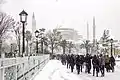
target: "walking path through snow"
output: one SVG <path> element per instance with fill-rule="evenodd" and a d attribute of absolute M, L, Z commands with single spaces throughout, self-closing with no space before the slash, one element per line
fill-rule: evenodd
<path fill-rule="evenodd" d="M 71 69 L 67 69 L 66 66 L 62 65 L 60 61 L 56 60 L 50 60 L 47 65 L 43 68 L 43 70 L 38 73 L 38 75 L 33 79 L 36 80 L 120 80 L 120 62 L 117 62 L 115 69 L 115 72 L 114 73 L 110 72 L 109 73 L 105 72 L 105 77 L 100 77 L 100 73 L 99 72 L 99 77 L 92 76 L 92 74 L 86 74 L 83 68 L 83 72 L 78 75 L 76 70 L 74 68 L 74 72 L 72 74 L 70 70 Z M 92 73 L 92 70 L 91 71 Z"/>

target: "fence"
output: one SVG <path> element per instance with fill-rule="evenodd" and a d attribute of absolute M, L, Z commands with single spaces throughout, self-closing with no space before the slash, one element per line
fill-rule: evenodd
<path fill-rule="evenodd" d="M 42 55 L 40 56 L 35 56 L 25 57 L 19 58 L 21 57 L 13 58 L 1 58 L 0 61 L 0 80 L 32 80 L 38 71 L 40 71 L 45 65 L 49 60 L 49 55 Z"/>

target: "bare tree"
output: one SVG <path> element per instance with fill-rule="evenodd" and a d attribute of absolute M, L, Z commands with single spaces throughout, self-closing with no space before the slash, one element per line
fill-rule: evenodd
<path fill-rule="evenodd" d="M 32 33 L 31 32 L 27 30 L 26 33 L 26 37 L 25 35 L 27 44 L 27 50 L 26 48 L 27 52 L 26 50 L 27 55 L 26 53 L 27 57 L 28 55 L 28 47 L 29 49 L 28 44 L 30 40 L 31 42 L 32 37 Z"/>
<path fill-rule="evenodd" d="M 14 30 L 17 43 L 18 48 L 19 50 L 18 49 L 19 53 L 18 56 L 20 56 L 20 51 L 21 49 L 20 44 L 20 40 L 21 30 L 20 32 L 21 27 L 21 23 L 20 22 L 16 22 L 14 26 L 13 25 L 13 30 Z"/>
<path fill-rule="evenodd" d="M 69 42 L 67 46 L 69 51 L 69 53 L 71 53 L 71 49 L 74 48 L 74 44 L 71 42 Z"/>
<path fill-rule="evenodd" d="M 65 54 L 66 49 L 67 45 L 67 41 L 66 40 L 62 40 L 60 43 L 60 47 L 61 46 L 63 50 L 63 54 Z"/>
<path fill-rule="evenodd" d="M 89 40 L 84 40 L 82 44 L 80 46 L 81 49 L 84 48 L 86 49 L 86 54 L 90 53 L 89 52 L 89 48 L 90 50 L 91 45 Z"/>
<path fill-rule="evenodd" d="M 3 4 L 7 1 L 4 0 L 0 0 L 0 4 Z"/>
<path fill-rule="evenodd" d="M 2 12 L 0 12 L 0 43 L 1 41 L 0 50 L 0 55 L 1 53 L 1 49 L 3 38 L 4 40 L 7 36 L 5 34 L 10 31 L 12 31 L 10 30 L 14 27 L 13 26 L 15 23 L 14 19 L 9 15 L 6 14 Z"/>
<path fill-rule="evenodd" d="M 3 4 L 7 2 L 4 0 L 0 0 L 0 8 L 2 5 Z"/>

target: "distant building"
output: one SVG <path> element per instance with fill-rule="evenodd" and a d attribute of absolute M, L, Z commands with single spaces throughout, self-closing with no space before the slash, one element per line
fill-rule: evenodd
<path fill-rule="evenodd" d="M 82 35 L 79 35 L 77 31 L 71 28 L 57 28 L 57 31 L 61 32 L 62 38 L 67 40 L 71 40 L 76 42 L 77 41 L 81 38 L 82 38 Z"/>
<path fill-rule="evenodd" d="M 70 41 L 74 44 L 75 44 L 77 48 L 72 48 L 71 53 L 77 54 L 77 52 L 78 54 L 80 50 L 79 47 L 79 42 L 81 38 L 82 40 L 82 35 L 81 35 L 75 30 L 71 28 L 57 28 L 57 31 L 61 32 L 62 38 L 68 41 Z M 68 53 L 68 49 L 66 49 L 66 55 Z M 61 52 L 62 54 L 62 50 L 61 48 Z"/>

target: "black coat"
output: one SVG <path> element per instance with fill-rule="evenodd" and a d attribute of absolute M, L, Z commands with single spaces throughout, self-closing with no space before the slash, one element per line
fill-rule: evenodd
<path fill-rule="evenodd" d="M 70 55 L 67 55 L 66 57 L 67 63 L 70 63 Z"/>
<path fill-rule="evenodd" d="M 76 65 L 82 65 L 84 61 L 82 57 L 76 57 Z"/>
<path fill-rule="evenodd" d="M 99 66 L 99 58 L 98 60 L 95 56 L 94 58 L 93 56 L 92 61 L 93 66 Z"/>
<path fill-rule="evenodd" d="M 85 60 L 86 63 L 91 65 L 91 61 L 92 57 L 91 56 L 87 56 L 86 55 Z"/>
<path fill-rule="evenodd" d="M 114 57 L 110 57 L 110 62 L 111 66 L 115 66 L 115 61 Z"/>
<path fill-rule="evenodd" d="M 73 66 L 75 65 L 75 59 L 73 55 L 71 55 L 70 58 L 70 65 Z"/>

